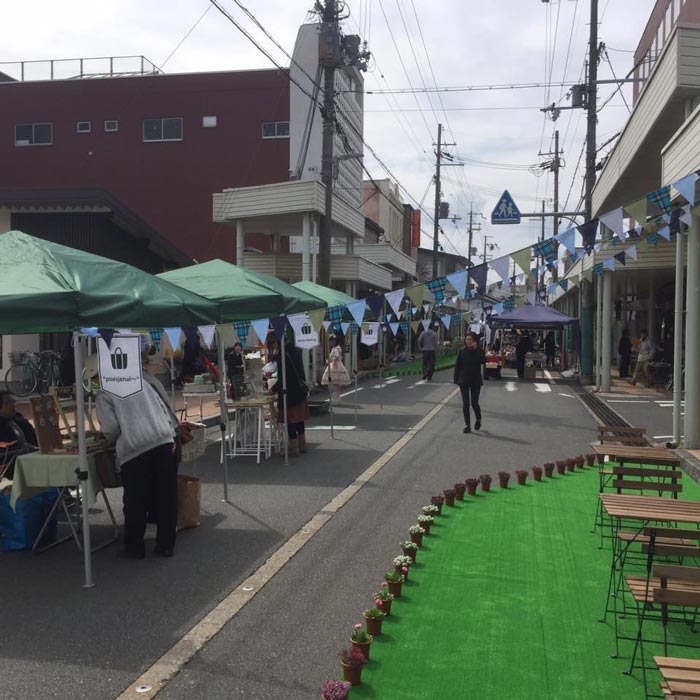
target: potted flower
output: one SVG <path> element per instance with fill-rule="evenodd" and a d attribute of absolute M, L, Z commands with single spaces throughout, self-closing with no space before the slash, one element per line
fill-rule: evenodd
<path fill-rule="evenodd" d="M 553 462 L 548 462 L 544 464 L 545 477 L 552 478 L 555 465 Z"/>
<path fill-rule="evenodd" d="M 351 647 L 344 649 L 339 652 L 340 663 L 343 668 L 344 680 L 349 682 L 353 686 L 361 684 L 361 677 L 362 667 L 367 663 L 367 659 L 361 651 L 352 645 Z"/>
<path fill-rule="evenodd" d="M 439 510 L 437 506 L 431 504 L 427 506 L 422 507 L 422 511 L 424 515 L 430 516 L 434 518 L 439 514 Z"/>
<path fill-rule="evenodd" d="M 523 469 L 519 469 L 515 471 L 518 485 L 525 486 L 528 474 L 528 471 Z"/>
<path fill-rule="evenodd" d="M 476 495 L 476 491 L 479 484 L 479 479 L 475 478 L 469 478 L 464 481 L 467 491 L 467 493 L 472 496 Z"/>
<path fill-rule="evenodd" d="M 594 466 L 596 458 L 596 454 L 594 453 L 587 453 L 585 456 L 586 464 L 590 467 Z"/>
<path fill-rule="evenodd" d="M 394 567 L 396 573 L 403 574 L 404 580 L 408 580 L 408 575 L 410 567 L 412 563 L 412 559 L 408 556 L 404 555 L 398 555 L 393 559 L 393 563 Z"/>
<path fill-rule="evenodd" d="M 411 558 L 412 562 L 415 562 L 417 553 L 418 545 L 409 540 L 400 543 L 403 553 L 407 556 Z"/>
<path fill-rule="evenodd" d="M 405 578 L 403 574 L 394 571 L 385 573 L 385 579 L 382 583 L 382 586 L 386 586 L 395 598 L 400 597 L 402 588 Z"/>
<path fill-rule="evenodd" d="M 385 613 L 386 617 L 390 615 L 391 605 L 394 598 L 393 594 L 389 591 L 388 587 L 382 587 L 374 596 L 376 606 Z"/>
<path fill-rule="evenodd" d="M 533 466 L 535 467 L 532 467 L 533 476 L 534 480 L 540 482 L 542 479 L 543 470 L 542 467 L 537 466 Z"/>
<path fill-rule="evenodd" d="M 444 504 L 445 500 L 443 496 L 431 496 L 431 505 L 437 506 L 438 510 L 437 514 L 441 516 L 442 510 L 442 505 Z"/>
<path fill-rule="evenodd" d="M 567 458 L 566 461 L 566 466 L 568 471 L 570 472 L 574 472 L 576 467 L 576 459 L 574 458 Z"/>
<path fill-rule="evenodd" d="M 373 637 L 366 631 L 361 623 L 358 623 L 353 626 L 353 630 L 351 636 L 351 644 L 363 654 L 368 661 L 370 657 L 370 647 Z"/>
<path fill-rule="evenodd" d="M 350 682 L 331 679 L 323 682 L 320 687 L 321 693 L 321 700 L 347 700 L 351 684 Z"/>
<path fill-rule="evenodd" d="M 565 474 L 566 468 L 566 460 L 557 460 L 556 463 L 557 473 L 561 475 Z"/>
<path fill-rule="evenodd" d="M 422 538 L 426 531 L 419 525 L 414 525 L 409 528 L 410 540 L 420 547 L 422 544 Z"/>
<path fill-rule="evenodd" d="M 490 486 L 492 481 L 492 477 L 487 474 L 483 474 L 485 475 L 480 475 L 479 479 L 481 483 L 482 491 L 486 492 L 490 491 Z"/>
<path fill-rule="evenodd" d="M 499 480 L 499 484 L 500 488 L 504 489 L 508 488 L 508 483 L 511 476 L 509 472 L 499 471 L 498 474 Z"/>
<path fill-rule="evenodd" d="M 425 530 L 425 534 L 429 534 L 431 525 L 434 521 L 433 517 L 429 515 L 420 515 L 417 519 L 420 526 Z"/>
<path fill-rule="evenodd" d="M 445 502 L 447 506 L 453 507 L 455 499 L 456 493 L 455 489 L 445 489 L 443 493 L 444 493 Z"/>
<path fill-rule="evenodd" d="M 454 484 L 454 489 L 456 494 L 456 498 L 461 501 L 463 501 L 466 488 L 465 482 L 458 482 Z"/>
<path fill-rule="evenodd" d="M 575 458 L 576 464 L 576 465 L 579 469 L 583 469 L 585 464 L 585 459 L 583 455 L 579 455 L 579 456 Z"/>
<path fill-rule="evenodd" d="M 377 636 L 381 634 L 381 629 L 383 620 L 386 615 L 387 614 L 378 607 L 374 607 L 368 609 L 363 612 L 363 616 L 365 619 L 368 633 L 373 636 Z"/>

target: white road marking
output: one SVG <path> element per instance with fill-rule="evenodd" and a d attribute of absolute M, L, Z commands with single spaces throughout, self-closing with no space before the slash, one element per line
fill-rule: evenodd
<path fill-rule="evenodd" d="M 555 383 L 555 381 L 552 376 L 549 370 L 546 369 L 545 368 L 543 372 L 545 377 L 550 383 Z"/>
<path fill-rule="evenodd" d="M 505 390 L 511 392 L 518 391 L 518 387 L 515 381 L 507 381 L 505 384 Z"/>
<path fill-rule="evenodd" d="M 671 435 L 661 435 L 659 436 L 653 436 L 651 437 L 655 440 L 664 440 L 671 439 L 674 437 Z M 685 437 L 681 434 L 681 438 Z"/>
<path fill-rule="evenodd" d="M 382 389 L 387 386 L 401 381 L 401 379 L 399 378 L 389 378 L 382 383 L 374 385 L 370 388 L 375 389 Z"/>
<path fill-rule="evenodd" d="M 331 425 L 311 425 L 310 426 L 306 426 L 305 430 L 331 430 Z M 354 430 L 358 427 L 354 425 L 334 425 L 332 429 L 343 431 Z"/>
<path fill-rule="evenodd" d="M 363 387 L 358 387 L 358 388 L 344 393 L 339 396 L 342 398 L 352 394 L 363 390 Z"/>
<path fill-rule="evenodd" d="M 608 400 L 608 403 L 625 403 L 642 404 L 646 404 L 651 402 L 647 400 Z"/>
<path fill-rule="evenodd" d="M 551 385 L 547 384 L 537 383 L 535 383 L 534 386 L 536 392 L 545 393 L 552 392 L 552 390 Z"/>
<path fill-rule="evenodd" d="M 571 394 L 559 392 L 559 395 L 562 396 L 570 398 L 576 398 L 576 396 Z"/>
<path fill-rule="evenodd" d="M 406 388 L 408 389 L 412 389 L 418 386 L 425 385 L 428 383 L 426 380 L 420 380 Z"/>

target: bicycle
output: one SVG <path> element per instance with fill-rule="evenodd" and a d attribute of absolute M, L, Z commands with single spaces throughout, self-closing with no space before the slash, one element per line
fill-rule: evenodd
<path fill-rule="evenodd" d="M 39 353 L 33 352 L 10 353 L 11 365 L 5 375 L 5 385 L 8 391 L 18 397 L 26 397 L 37 391 L 41 394 L 47 393 L 49 386 L 62 386 L 59 367 L 61 355 L 53 351 L 47 350 Z M 20 376 L 19 381 L 12 378 Z"/>

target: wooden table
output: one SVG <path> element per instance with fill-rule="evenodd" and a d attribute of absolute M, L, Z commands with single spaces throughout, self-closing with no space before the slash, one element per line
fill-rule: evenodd
<path fill-rule="evenodd" d="M 700 698 L 700 661 L 692 659 L 687 659 L 655 656 L 654 659 L 664 680 L 662 687 L 670 693 L 669 698 L 679 700 L 695 698 Z"/>
<path fill-rule="evenodd" d="M 677 522 L 692 524 L 700 524 L 700 502 L 651 496 L 639 496 L 627 494 L 601 493 L 599 497 L 604 509 L 612 519 L 618 520 L 620 519 L 646 521 Z"/>
<path fill-rule="evenodd" d="M 605 457 L 614 462 L 625 462 L 675 467 L 680 466 L 681 462 L 680 458 L 672 451 L 664 447 L 640 447 L 609 444 L 603 445 L 594 443 L 590 445 L 597 458 L 600 465 L 603 462 Z"/>

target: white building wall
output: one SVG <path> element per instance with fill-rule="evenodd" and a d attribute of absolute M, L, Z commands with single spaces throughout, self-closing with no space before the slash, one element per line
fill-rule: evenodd
<path fill-rule="evenodd" d="M 5 233 L 11 230 L 11 209 L 4 207 L 0 207 L 0 234 Z"/>

